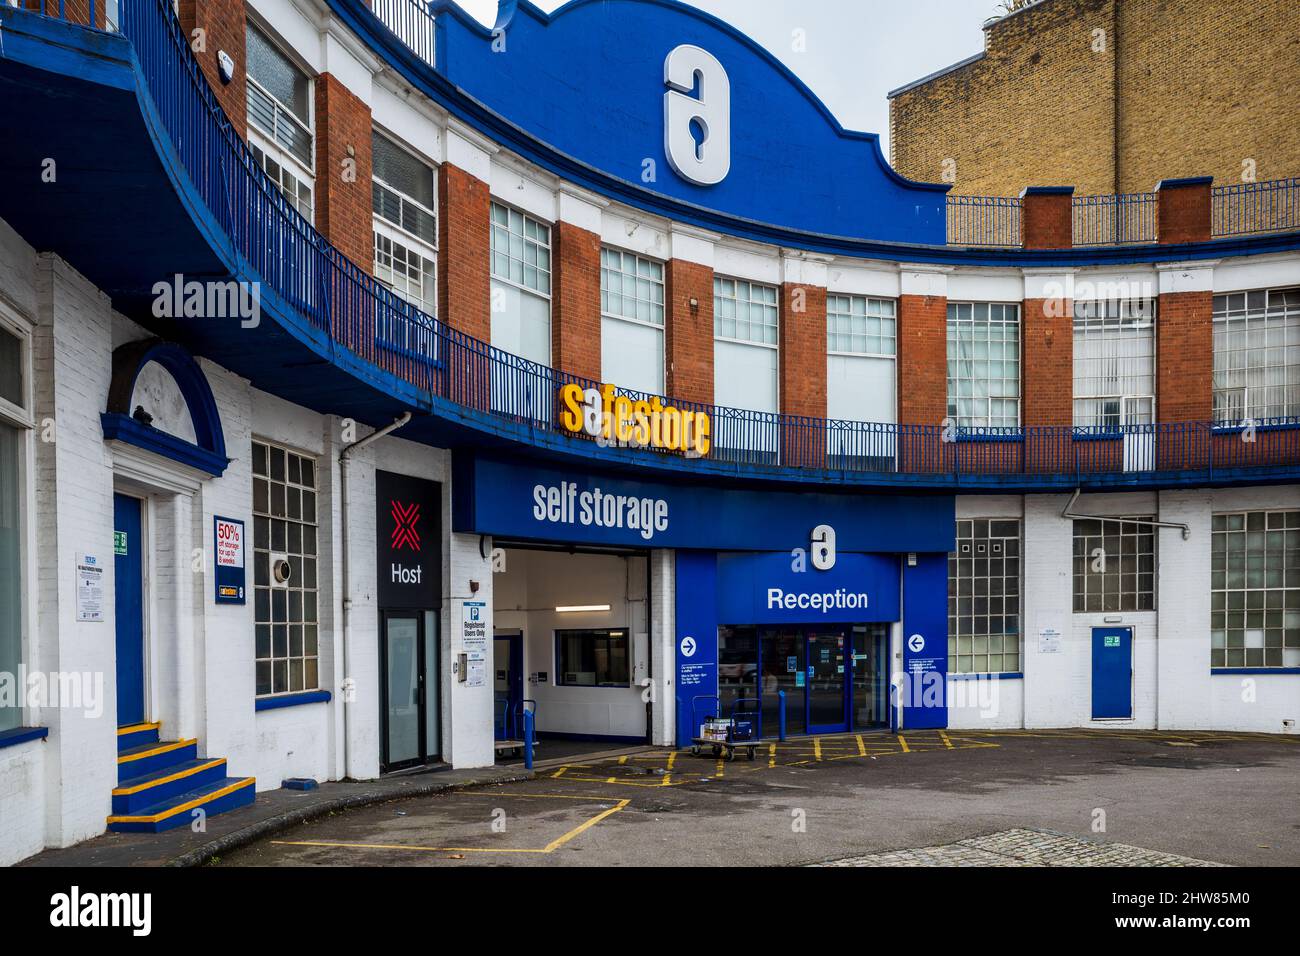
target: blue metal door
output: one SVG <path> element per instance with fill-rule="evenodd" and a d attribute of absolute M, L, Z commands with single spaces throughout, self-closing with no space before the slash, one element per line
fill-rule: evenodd
<path fill-rule="evenodd" d="M 1094 628 L 1092 632 L 1092 719 L 1132 718 L 1133 714 L 1132 705 L 1132 628 Z"/>
<path fill-rule="evenodd" d="M 142 539 L 142 501 L 136 498 L 114 494 L 115 610 L 117 694 L 117 715 L 119 727 L 143 722 L 145 718 L 144 689 L 144 641 Z"/>

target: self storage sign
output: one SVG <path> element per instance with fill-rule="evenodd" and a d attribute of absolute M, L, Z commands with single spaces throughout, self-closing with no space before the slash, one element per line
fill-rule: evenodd
<path fill-rule="evenodd" d="M 245 522 L 216 516 L 214 520 L 215 601 L 220 604 L 246 604 Z"/>

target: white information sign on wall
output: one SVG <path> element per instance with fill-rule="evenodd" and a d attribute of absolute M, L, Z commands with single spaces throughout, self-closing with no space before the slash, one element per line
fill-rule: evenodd
<path fill-rule="evenodd" d="M 1062 635 L 1059 629 L 1052 627 L 1042 627 L 1039 632 L 1039 645 L 1038 649 L 1040 654 L 1056 654 L 1061 652 L 1061 641 Z"/>
<path fill-rule="evenodd" d="M 103 597 L 103 565 L 97 556 L 85 553 L 77 555 L 76 568 L 76 603 L 77 621 L 82 622 L 102 622 L 104 618 Z"/>

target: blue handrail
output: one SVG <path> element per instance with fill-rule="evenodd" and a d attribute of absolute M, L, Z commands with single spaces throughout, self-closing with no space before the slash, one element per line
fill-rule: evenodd
<path fill-rule="evenodd" d="M 589 388 L 599 383 L 513 355 L 453 328 L 404 301 L 332 246 L 293 206 L 260 167 L 238 132 L 232 127 L 194 57 L 169 0 L 110 0 L 109 9 L 121 3 L 117 27 L 134 46 L 149 95 L 185 172 L 253 278 L 272 289 L 325 339 L 432 396 L 500 421 L 524 425 L 537 434 L 562 433 L 557 414 L 557 390 L 570 383 Z M 1107 429 L 1064 426 L 951 429 L 938 424 L 902 424 L 838 420 L 743 410 L 672 399 L 678 409 L 709 414 L 713 426 L 711 460 L 756 469 L 789 468 L 864 475 L 931 476 L 1085 476 L 1193 472 L 1300 465 L 1300 417 L 1270 419 L 1236 430 L 1211 422 L 1178 422 Z M 1009 242 L 1019 232 L 1017 200 L 993 204 L 980 197 L 956 197 L 949 206 L 994 218 L 974 227 L 989 242 Z M 78 9 L 69 0 L 54 13 L 44 0 L 38 0 L 40 13 L 112 30 L 93 0 Z M 683 453 L 644 448 L 640 454 L 679 456 Z M 1135 206 L 1149 206 L 1146 196 L 1131 199 Z M 1135 233 L 1145 238 L 1150 228 L 1145 224 Z M 1115 241 L 1134 240 L 1128 232 Z"/>
<path fill-rule="evenodd" d="M 1216 187 L 1212 191 L 1212 236 L 1223 237 L 1300 230 L 1300 177 Z"/>

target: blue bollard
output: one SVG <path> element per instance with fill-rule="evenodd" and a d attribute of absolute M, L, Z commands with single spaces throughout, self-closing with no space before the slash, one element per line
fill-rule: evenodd
<path fill-rule="evenodd" d="M 523 715 L 524 731 L 524 765 L 527 770 L 533 770 L 534 713 L 529 710 L 525 710 Z"/>
<path fill-rule="evenodd" d="M 778 702 L 779 732 L 778 738 L 780 742 L 786 742 L 786 694 L 783 689 L 778 692 Z"/>

